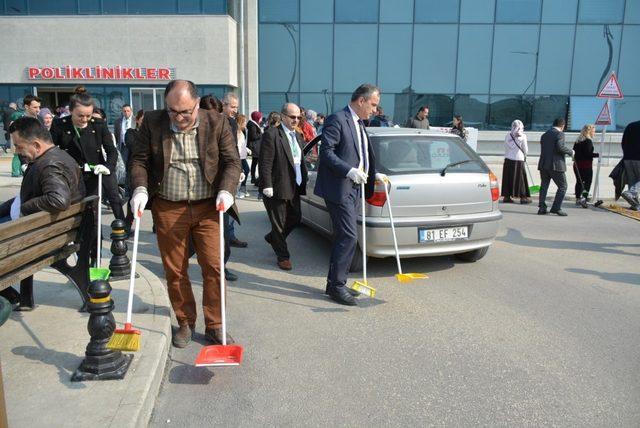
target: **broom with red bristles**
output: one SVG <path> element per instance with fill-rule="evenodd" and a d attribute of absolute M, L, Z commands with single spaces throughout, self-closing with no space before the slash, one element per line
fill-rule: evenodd
<path fill-rule="evenodd" d="M 140 330 L 132 328 L 132 309 L 134 293 L 134 289 L 136 270 L 138 245 L 141 213 L 136 213 L 135 218 L 135 225 L 133 251 L 130 280 L 126 322 L 123 329 L 116 329 L 106 347 L 113 350 L 132 351 L 138 351 L 140 347 L 140 342 L 141 334 Z"/>

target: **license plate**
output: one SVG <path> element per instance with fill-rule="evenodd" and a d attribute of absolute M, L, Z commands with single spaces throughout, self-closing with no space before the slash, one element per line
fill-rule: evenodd
<path fill-rule="evenodd" d="M 459 240 L 468 238 L 468 226 L 460 226 L 456 227 L 433 229 L 419 229 L 419 242 L 442 242 Z"/>

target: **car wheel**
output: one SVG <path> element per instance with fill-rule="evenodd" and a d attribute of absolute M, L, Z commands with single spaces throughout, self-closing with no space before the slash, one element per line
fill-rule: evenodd
<path fill-rule="evenodd" d="M 363 270 L 362 257 L 362 251 L 359 244 L 357 244 L 352 261 L 350 267 L 349 271 L 352 272 L 359 272 Z"/>
<path fill-rule="evenodd" d="M 489 247 L 484 247 L 476 250 L 455 254 L 456 258 L 464 262 L 475 262 L 479 260 L 485 256 L 488 251 Z"/>

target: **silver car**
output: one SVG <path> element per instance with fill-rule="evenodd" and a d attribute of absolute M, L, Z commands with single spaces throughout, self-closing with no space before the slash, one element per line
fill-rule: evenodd
<path fill-rule="evenodd" d="M 389 193 L 397 236 L 400 257 L 435 256 L 453 254 L 460 260 L 471 262 L 481 259 L 495 239 L 502 215 L 498 208 L 499 191 L 497 178 L 478 155 L 457 136 L 445 132 L 402 128 L 367 128 L 375 154 L 377 171 L 388 175 L 390 180 Z M 381 258 L 395 256 L 392 232 L 389 216 L 389 204 L 382 183 L 376 182 L 375 193 L 367 202 L 366 210 L 367 256 Z M 302 222 L 329 237 L 332 233 L 332 224 L 323 199 L 313 194 L 318 163 L 319 136 L 307 145 L 304 150 L 309 176 L 306 195 L 301 197 Z M 362 255 L 359 245 L 352 263 L 351 271 L 361 269 Z"/>

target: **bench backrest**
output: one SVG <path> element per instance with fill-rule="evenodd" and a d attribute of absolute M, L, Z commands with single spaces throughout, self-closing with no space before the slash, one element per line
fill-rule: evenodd
<path fill-rule="evenodd" d="M 5 288 L 1 284 L 3 278 L 7 276 L 13 276 L 25 266 L 62 252 L 71 253 L 69 246 L 74 242 L 76 249 L 83 238 L 81 229 L 87 227 L 86 223 L 93 218 L 93 214 L 87 217 L 86 210 L 92 210 L 98 197 L 90 196 L 77 203 L 70 206 L 67 210 L 56 213 L 41 212 L 32 214 L 4 224 L 0 224 L 0 289 Z M 35 272 L 25 272 L 25 277 Z"/>

